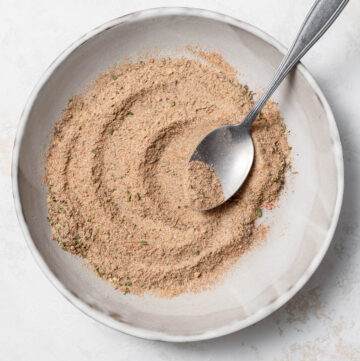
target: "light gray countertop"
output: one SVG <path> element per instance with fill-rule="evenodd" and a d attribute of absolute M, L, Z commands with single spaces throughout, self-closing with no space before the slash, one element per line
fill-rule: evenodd
<path fill-rule="evenodd" d="M 266 319 L 244 330 L 222 338 L 199 343 L 173 344 L 142 340 L 112 330 L 83 315 L 62 297 L 40 271 L 27 248 L 19 227 L 14 209 L 11 190 L 11 153 L 18 120 L 29 93 L 44 70 L 59 53 L 84 33 L 109 19 L 140 9 L 163 6 L 190 6 L 210 9 L 232 15 L 261 28 L 288 46 L 313 0 L 221 0 L 185 0 L 181 1 L 165 0 L 109 0 L 105 1 L 65 0 L 59 1 L 31 0 L 0 0 L 0 193 L 0 360 L 12 361 L 51 360 L 188 360 L 272 360 L 360 360 L 360 195 L 360 0 L 352 0 L 337 21 L 324 37 L 305 57 L 303 61 L 318 82 L 329 101 L 336 118 L 343 146 L 345 166 L 345 190 L 343 207 L 334 240 L 322 264 L 308 283 L 290 302 Z"/>

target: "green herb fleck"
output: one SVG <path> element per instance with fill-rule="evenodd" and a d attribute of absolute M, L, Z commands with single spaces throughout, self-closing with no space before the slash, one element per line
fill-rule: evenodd
<path fill-rule="evenodd" d="M 146 240 L 142 240 L 140 243 L 143 245 L 148 245 L 148 242 Z"/>
<path fill-rule="evenodd" d="M 152 164 L 158 161 L 160 159 L 156 156 L 154 156 L 150 162 L 150 164 Z"/>
<path fill-rule="evenodd" d="M 258 209 L 257 207 L 256 213 L 258 217 L 262 217 L 262 211 L 260 207 Z"/>
<path fill-rule="evenodd" d="M 110 134 L 113 135 L 114 131 L 114 128 L 111 128 L 110 130 Z"/>
<path fill-rule="evenodd" d="M 116 80 L 117 78 L 117 76 L 113 74 L 111 76 L 113 80 Z"/>
<path fill-rule="evenodd" d="M 188 208 L 188 205 L 184 205 L 184 208 Z"/>
<path fill-rule="evenodd" d="M 81 246 L 83 242 L 81 241 L 83 240 L 79 239 L 78 238 L 77 243 L 80 247 Z"/>
<path fill-rule="evenodd" d="M 131 200 L 131 195 L 129 191 L 126 191 L 126 198 L 127 202 L 130 202 Z"/>
<path fill-rule="evenodd" d="M 170 101 L 170 106 L 173 107 L 175 106 L 175 101 L 173 100 Z"/>
<path fill-rule="evenodd" d="M 200 255 L 200 251 L 199 250 L 195 252 L 196 255 Z"/>
<path fill-rule="evenodd" d="M 105 273 L 105 269 L 102 267 L 98 267 L 97 270 L 100 275 L 104 275 Z"/>
<path fill-rule="evenodd" d="M 127 115 L 133 115 L 133 112 L 131 111 L 127 111 Z"/>
<path fill-rule="evenodd" d="M 98 147 L 97 147 L 93 149 L 92 148 L 92 153 L 95 153 L 93 154 L 97 153 L 98 149 Z"/>
<path fill-rule="evenodd" d="M 273 182 L 278 183 L 279 181 L 279 180 L 276 176 L 274 179 L 273 177 Z"/>
<path fill-rule="evenodd" d="M 87 222 L 91 222 L 91 219 L 89 218 L 88 217 Z"/>
<path fill-rule="evenodd" d="M 131 281 L 127 281 L 125 284 L 125 286 L 132 286 L 132 282 Z"/>
<path fill-rule="evenodd" d="M 130 291 L 127 287 L 123 293 L 125 295 L 129 294 L 130 292 Z"/>
<path fill-rule="evenodd" d="M 167 172 L 165 173 L 168 173 L 172 170 L 169 169 L 165 171 Z"/>

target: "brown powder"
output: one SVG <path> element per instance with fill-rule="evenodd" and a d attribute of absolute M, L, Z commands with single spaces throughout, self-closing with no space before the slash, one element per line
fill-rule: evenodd
<path fill-rule="evenodd" d="M 268 103 L 252 126 L 251 133 L 255 149 L 254 165 L 247 180 L 237 194 L 229 201 L 209 212 L 192 211 L 183 195 L 183 176 L 187 161 L 199 141 L 210 131 L 218 126 L 239 123 L 253 105 L 252 92 L 237 82 L 234 71 L 216 54 L 204 53 L 207 58 L 207 65 L 196 60 L 182 59 L 151 59 L 147 62 L 127 63 L 115 67 L 108 73 L 100 75 L 83 94 L 75 96 L 70 100 L 61 120 L 56 125 L 46 164 L 45 181 L 48 188 L 48 202 L 49 220 L 54 238 L 63 249 L 87 260 L 99 276 L 126 294 L 130 292 L 139 295 L 148 292 L 160 296 L 171 297 L 187 291 L 198 292 L 215 283 L 238 257 L 252 245 L 263 229 L 254 225 L 254 221 L 262 215 L 261 207 L 276 201 L 284 182 L 289 150 L 287 136 L 281 116 L 272 103 Z"/>
<path fill-rule="evenodd" d="M 215 207 L 215 206 L 220 204 L 224 199 L 221 182 L 217 177 L 213 168 L 200 161 L 193 161 L 186 167 L 185 180 L 184 184 L 185 186 L 185 194 L 191 207 L 196 210 L 204 210 Z"/>

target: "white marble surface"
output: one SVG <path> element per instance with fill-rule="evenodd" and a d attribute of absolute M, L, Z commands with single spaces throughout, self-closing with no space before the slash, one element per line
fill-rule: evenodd
<path fill-rule="evenodd" d="M 32 0 L 0 0 L 0 218 L 0 360 L 38 360 L 144 360 L 271 360 L 360 360 L 360 198 L 359 194 L 360 174 L 360 121 L 359 117 L 360 75 L 360 0 L 352 0 L 336 23 L 303 61 L 319 83 L 328 99 L 336 117 L 344 150 L 345 168 L 345 196 L 339 223 L 331 248 L 318 270 L 305 287 L 284 307 L 261 322 L 245 330 L 216 340 L 187 344 L 175 344 L 146 341 L 122 334 L 99 324 L 81 313 L 66 301 L 47 280 L 33 260 L 20 231 L 13 206 L 10 169 L 12 145 L 22 108 L 33 86 L 49 64 L 64 48 L 90 29 L 110 19 L 138 9 L 162 6 L 189 6 L 207 8 L 234 16 L 253 24 L 266 31 L 288 46 L 313 0 L 206 0 L 147 0 L 64 0 L 60 1 Z"/>

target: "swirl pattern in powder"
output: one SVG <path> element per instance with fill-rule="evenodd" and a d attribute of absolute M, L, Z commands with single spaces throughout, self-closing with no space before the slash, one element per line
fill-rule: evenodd
<path fill-rule="evenodd" d="M 173 297 L 187 291 L 198 292 L 217 281 L 237 258 L 251 246 L 261 230 L 253 223 L 261 214 L 261 207 L 266 203 L 275 202 L 284 183 L 289 148 L 282 118 L 272 104 L 268 103 L 253 125 L 251 132 L 255 147 L 255 162 L 249 177 L 237 195 L 220 207 L 208 212 L 196 212 L 189 207 L 183 194 L 183 177 L 187 160 L 200 139 L 211 130 L 221 125 L 238 123 L 253 105 L 252 92 L 237 82 L 235 71 L 216 54 L 198 53 L 208 62 L 186 59 L 152 59 L 116 66 L 108 73 L 100 75 L 86 91 L 70 100 L 61 120 L 57 123 L 47 158 L 45 180 L 49 190 L 48 197 L 49 218 L 54 238 L 62 248 L 87 260 L 101 277 L 126 294 L 130 292 L 139 295 L 148 292 L 161 296 Z"/>

